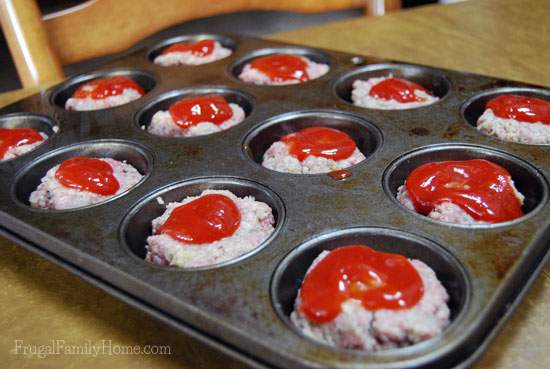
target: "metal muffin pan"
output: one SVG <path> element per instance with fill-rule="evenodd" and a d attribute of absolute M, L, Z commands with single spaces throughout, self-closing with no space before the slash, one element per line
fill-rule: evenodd
<path fill-rule="evenodd" d="M 58 86 L 1 109 L 0 119 L 11 120 L 21 112 L 49 117 L 60 129 L 43 147 L 9 163 L 0 163 L 0 224 L 2 233 L 73 271 L 102 288 L 192 336 L 242 361 L 249 368 L 462 368 L 471 364 L 484 350 L 548 259 L 550 243 L 550 211 L 547 179 L 550 173 L 550 159 L 543 147 L 507 143 L 480 133 L 464 120 L 461 108 L 470 99 L 496 87 L 535 88 L 524 84 L 460 72 L 408 65 L 325 50 L 321 51 L 238 36 L 222 36 L 233 41 L 234 53 L 225 59 L 201 66 L 164 68 L 149 61 L 150 52 L 168 41 L 152 38 L 96 71 L 78 76 Z M 354 241 L 420 259 L 434 269 L 451 294 L 452 325 L 439 336 L 414 346 L 377 353 L 334 349 L 305 338 L 288 325 L 288 318 L 295 294 L 308 266 L 319 251 Z M 163 210 L 155 199 L 162 193 L 169 201 L 223 186 L 241 195 L 250 194 L 271 205 L 277 217 L 277 229 L 272 237 L 251 254 L 215 268 L 188 270 L 154 266 L 142 260 L 149 222 Z M 392 197 L 411 168 L 426 160 L 439 160 L 481 157 L 499 162 L 510 170 L 520 190 L 526 194 L 525 216 L 513 222 L 490 227 L 457 227 L 429 220 L 405 210 Z M 147 154 L 137 161 L 147 178 L 123 196 L 93 207 L 66 212 L 36 211 L 25 205 L 26 197 L 41 174 L 67 155 L 86 152 L 87 142 L 100 142 L 107 157 L 118 152 L 121 144 Z M 368 159 L 348 169 L 352 176 L 341 182 L 326 175 L 290 175 L 261 168 L 257 163 L 269 144 L 294 128 L 311 125 L 316 115 L 320 125 L 342 128 L 352 136 Z M 247 118 L 241 124 L 221 133 L 184 139 L 169 139 L 148 134 L 140 128 L 155 109 L 179 94 L 206 90 L 235 92 L 249 103 Z M 382 65 L 393 70 L 413 70 L 417 83 L 437 76 L 445 89 L 438 103 L 417 109 L 387 111 L 359 108 L 344 100 L 353 76 Z M 272 87 L 247 84 L 234 77 L 250 57 L 275 50 L 301 50 L 330 63 L 331 70 L 320 78 L 298 85 Z M 62 109 L 63 101 L 78 83 L 113 72 L 147 75 L 148 93 L 140 99 L 116 108 L 78 113 Z"/>

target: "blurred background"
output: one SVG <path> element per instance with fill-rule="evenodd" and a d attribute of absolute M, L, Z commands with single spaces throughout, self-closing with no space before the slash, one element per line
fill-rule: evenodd
<path fill-rule="evenodd" d="M 252 36 L 259 36 L 296 29 L 349 18 L 364 16 L 364 8 L 357 8 L 331 12 L 308 14 L 304 14 L 276 11 L 253 11 L 228 14 L 198 19 L 182 23 L 163 32 L 170 36 L 176 33 L 225 32 L 230 33 L 237 33 Z M 0 92 L 3 92 L 20 88 L 21 84 L 7 46 L 3 32 L 0 36 Z M 39 0 L 38 3 L 43 16 L 75 6 L 85 2 L 73 0 Z M 91 68 L 105 61 L 106 57 L 64 66 L 65 75 L 70 75 Z M 415 7 L 438 2 L 437 0 L 401 0 L 401 8 Z M 458 0 L 438 0 L 444 3 L 453 2 Z"/>

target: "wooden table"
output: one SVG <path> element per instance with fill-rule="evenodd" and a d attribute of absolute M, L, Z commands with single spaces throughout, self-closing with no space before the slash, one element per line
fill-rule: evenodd
<path fill-rule="evenodd" d="M 232 360 L 195 343 L 140 312 L 133 309 L 82 281 L 65 271 L 3 239 L 0 251 L 0 355 L 2 367 L 19 369 L 44 367 L 75 368 L 227 368 L 238 367 Z M 443 6 L 433 6 L 395 13 L 381 18 L 363 18 L 271 36 L 275 40 L 304 44 L 361 54 L 370 54 L 393 59 L 474 72 L 550 86 L 550 0 L 472 0 L 465 3 Z M 529 293 L 519 309 L 475 368 L 482 369 L 550 368 L 550 284 L 550 269 L 547 268 Z M 31 355 L 12 355 L 17 340 L 23 340 L 25 344 L 46 344 L 53 339 L 63 339 L 67 344 L 82 345 L 110 340 L 113 345 L 171 345 L 171 355 L 66 356 L 62 355 L 41 359 Z M 22 90 L 15 93 L 0 95 L 0 107 L 34 92 Z"/>

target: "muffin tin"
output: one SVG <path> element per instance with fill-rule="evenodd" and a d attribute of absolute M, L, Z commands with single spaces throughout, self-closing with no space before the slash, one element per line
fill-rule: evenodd
<path fill-rule="evenodd" d="M 495 89 L 529 91 L 548 99 L 547 89 L 471 74 L 399 63 L 236 36 L 215 36 L 232 46 L 234 53 L 225 59 L 199 66 L 160 67 L 149 59 L 163 45 L 172 42 L 153 38 L 96 71 L 71 78 L 66 82 L 0 110 L 1 125 L 58 127 L 57 132 L 31 153 L 0 164 L 0 233 L 78 274 L 99 287 L 242 362 L 249 368 L 463 368 L 476 361 L 547 261 L 550 242 L 550 207 L 548 203 L 548 181 L 550 158 L 545 147 L 504 142 L 479 132 L 469 124 L 481 113 L 475 98 Z M 450 293 L 452 323 L 441 335 L 410 347 L 373 353 L 332 348 L 305 338 L 288 323 L 293 302 L 308 265 L 321 251 L 352 243 L 365 243 L 380 250 L 395 252 L 427 262 Z M 152 265 L 144 261 L 144 240 L 150 230 L 150 221 L 164 209 L 156 200 L 159 194 L 166 202 L 197 194 L 207 188 L 226 188 L 241 196 L 250 194 L 272 206 L 276 220 L 276 232 L 257 249 L 237 260 L 207 268 L 185 270 Z M 437 222 L 407 211 L 394 198 L 398 187 L 414 167 L 426 161 L 487 158 L 505 166 L 512 174 L 519 190 L 525 194 L 524 217 L 504 224 L 466 227 Z M 130 161 L 145 177 L 141 183 L 122 195 L 91 207 L 60 212 L 31 209 L 27 197 L 47 170 L 64 159 L 81 154 L 113 157 Z M 348 169 L 350 176 L 300 175 L 274 172 L 259 165 L 263 152 L 284 133 L 314 124 L 339 128 L 350 134 L 368 159 Z M 153 136 L 142 129 L 154 112 L 177 97 L 206 91 L 219 92 L 242 104 L 248 116 L 241 124 L 222 132 L 199 137 L 177 138 Z M 434 89 L 441 99 L 430 106 L 400 111 L 370 110 L 349 104 L 351 78 L 388 70 Z M 247 59 L 276 50 L 291 50 L 331 64 L 329 74 L 299 85 L 270 87 L 245 84 L 235 77 Z M 80 112 L 63 110 L 63 103 L 80 82 L 113 73 L 130 76 L 143 86 L 147 95 L 125 105 L 103 110 Z"/>

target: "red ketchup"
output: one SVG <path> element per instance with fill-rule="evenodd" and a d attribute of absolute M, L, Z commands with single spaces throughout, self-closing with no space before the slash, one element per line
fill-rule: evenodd
<path fill-rule="evenodd" d="M 352 176 L 352 173 L 349 171 L 345 169 L 341 169 L 343 170 L 336 170 L 328 173 L 328 177 L 329 175 L 332 179 L 342 181 Z"/>
<path fill-rule="evenodd" d="M 72 96 L 74 98 L 83 99 L 87 98 L 98 99 L 104 99 L 111 96 L 117 96 L 123 93 L 125 89 L 133 89 L 139 92 L 140 95 L 144 95 L 144 91 L 137 83 L 130 79 L 122 76 L 116 76 L 108 78 L 92 80 L 82 85 L 76 90 Z"/>
<path fill-rule="evenodd" d="M 182 128 L 186 129 L 199 123 L 204 122 L 210 122 L 219 125 L 229 119 L 233 116 L 233 112 L 227 101 L 222 96 L 216 95 L 211 95 L 209 96 L 204 96 L 185 98 L 171 105 L 169 109 L 172 118 L 176 124 Z"/>
<path fill-rule="evenodd" d="M 92 192 L 104 196 L 114 195 L 119 190 L 119 183 L 113 174 L 113 170 L 110 164 L 102 160 L 89 157 L 75 157 L 64 161 L 60 165 L 55 174 L 56 179 L 65 187 L 72 188 L 79 190 Z"/>
<path fill-rule="evenodd" d="M 415 94 L 415 90 L 419 90 L 429 95 L 432 95 L 432 93 L 416 83 L 403 79 L 390 77 L 385 79 L 372 87 L 368 94 L 374 97 L 385 100 L 395 100 L 402 103 L 417 102 L 425 101 L 425 98 L 420 97 Z"/>
<path fill-rule="evenodd" d="M 511 175 L 505 168 L 486 160 L 474 159 L 475 160 L 436 162 L 425 164 L 415 169 L 406 180 L 406 188 L 416 210 L 420 214 L 427 215 L 433 210 L 435 206 L 443 202 L 450 202 L 460 207 L 476 220 L 494 223 L 512 220 L 523 215 L 520 201 L 516 196 L 510 183 Z"/>
<path fill-rule="evenodd" d="M 9 149 L 24 145 L 32 144 L 38 142 L 45 140 L 39 133 L 38 131 L 32 128 L 0 128 L 0 159 L 3 158 Z"/>
<path fill-rule="evenodd" d="M 342 303 L 351 298 L 360 300 L 365 309 L 372 311 L 383 309 L 389 309 L 393 310 L 410 308 L 417 304 L 424 294 L 424 287 L 421 277 L 406 257 L 396 254 L 378 252 L 365 245 L 351 245 L 337 248 L 331 252 L 323 259 L 306 275 L 300 291 L 300 302 L 299 309 L 313 322 L 319 324 L 334 320 L 340 314 Z"/>
<path fill-rule="evenodd" d="M 211 243 L 230 236 L 234 234 L 239 227 L 241 219 L 240 211 L 232 199 L 226 196 L 219 194 L 208 194 L 189 202 L 174 209 L 167 220 L 159 229 L 159 233 L 168 235 L 174 239 L 180 241 L 193 244 L 198 244 Z"/>
<path fill-rule="evenodd" d="M 356 149 L 356 145 L 353 139 L 345 133 L 335 129 L 324 127 L 309 127 L 282 137 L 281 141 L 285 143 L 289 146 L 289 153 L 297 158 L 301 161 L 305 160 L 310 155 L 331 159 L 336 161 L 345 159 L 351 156 Z"/>
<path fill-rule="evenodd" d="M 260 71 L 269 77 L 273 82 L 297 81 L 304 82 L 309 80 L 309 76 L 307 70 L 307 62 L 303 59 L 297 56 L 288 54 L 276 54 L 256 58 L 250 63 L 251 67 Z"/>
<path fill-rule="evenodd" d="M 486 106 L 486 109 L 491 109 L 496 116 L 506 119 L 514 119 L 523 122 L 533 123 L 540 122 L 544 124 L 550 124 L 550 102 L 540 99 L 532 97 L 513 95 L 501 95 L 489 101 Z"/>
<path fill-rule="evenodd" d="M 178 43 L 171 45 L 162 51 L 161 54 L 163 55 L 174 52 L 186 52 L 191 53 L 196 56 L 203 57 L 207 56 L 213 53 L 215 46 L 215 41 L 207 39 L 195 42 L 189 43 Z"/>

